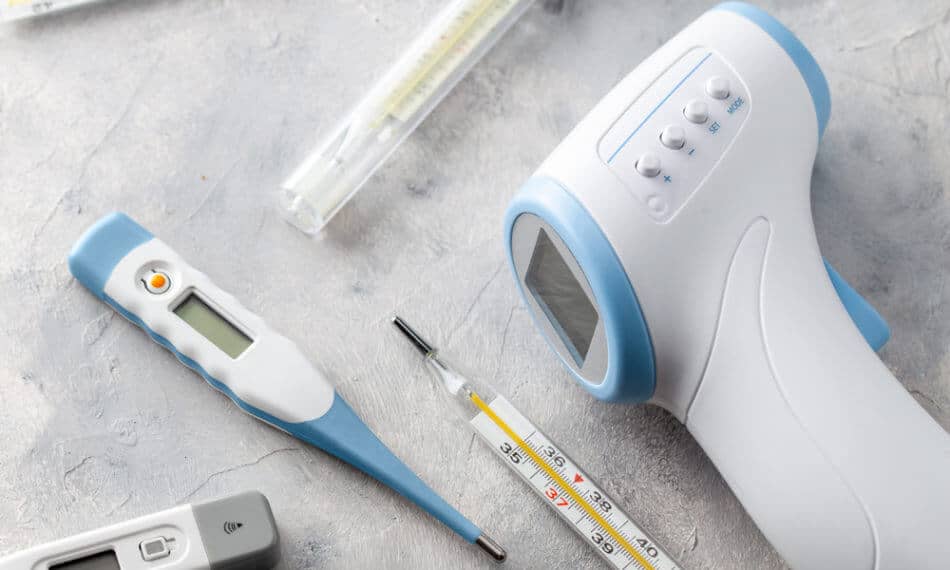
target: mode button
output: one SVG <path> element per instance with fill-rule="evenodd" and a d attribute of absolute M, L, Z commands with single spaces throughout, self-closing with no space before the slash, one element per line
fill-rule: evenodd
<path fill-rule="evenodd" d="M 705 90 L 708 95 L 714 99 L 723 100 L 729 97 L 730 93 L 730 87 L 728 79 L 720 76 L 714 76 L 707 80 L 705 87 Z"/>

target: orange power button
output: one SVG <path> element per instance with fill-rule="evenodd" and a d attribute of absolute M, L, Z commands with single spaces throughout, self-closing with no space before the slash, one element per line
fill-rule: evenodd
<path fill-rule="evenodd" d="M 142 280 L 145 282 L 146 288 L 150 293 L 159 294 L 166 292 L 170 286 L 170 280 L 166 273 L 155 272 L 146 280 Z"/>

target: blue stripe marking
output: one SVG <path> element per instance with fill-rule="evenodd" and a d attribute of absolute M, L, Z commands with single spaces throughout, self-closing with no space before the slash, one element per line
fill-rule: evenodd
<path fill-rule="evenodd" d="M 614 152 L 608 159 L 606 163 L 610 164 L 619 153 L 645 124 L 656 112 L 682 85 L 689 77 L 695 73 L 698 69 L 713 53 L 710 52 L 680 80 L 668 94 L 663 98 Z"/>

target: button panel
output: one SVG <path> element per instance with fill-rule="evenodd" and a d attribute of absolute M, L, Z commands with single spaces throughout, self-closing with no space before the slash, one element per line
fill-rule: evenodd
<path fill-rule="evenodd" d="M 682 207 L 733 141 L 748 114 L 750 97 L 744 83 L 723 59 L 705 48 L 694 48 L 673 65 L 636 99 L 611 126 L 598 143 L 598 154 L 611 171 L 615 173 L 625 187 L 641 200 L 650 216 L 658 222 L 668 221 Z"/>

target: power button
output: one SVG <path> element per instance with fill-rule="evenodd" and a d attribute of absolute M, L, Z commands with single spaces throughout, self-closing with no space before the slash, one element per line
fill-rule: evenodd
<path fill-rule="evenodd" d="M 155 537 L 143 541 L 138 545 L 143 561 L 152 561 L 168 557 L 171 553 L 167 539 L 163 537 Z"/>
<path fill-rule="evenodd" d="M 171 281 L 168 275 L 162 272 L 153 270 L 151 274 L 144 277 L 142 281 L 148 291 L 153 294 L 161 294 L 167 292 L 171 285 Z"/>

